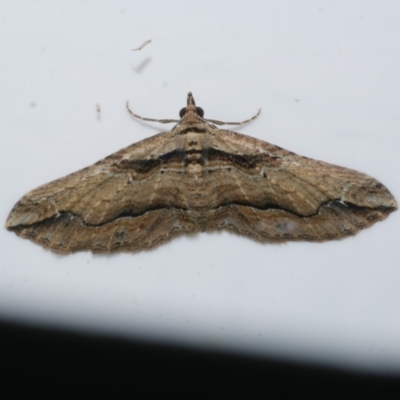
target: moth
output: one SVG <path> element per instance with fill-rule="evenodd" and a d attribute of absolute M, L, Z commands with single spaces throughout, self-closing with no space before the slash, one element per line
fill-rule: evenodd
<path fill-rule="evenodd" d="M 360 172 L 304 157 L 263 141 L 231 131 L 219 129 L 217 125 L 242 123 L 228 123 L 204 118 L 204 111 L 196 105 L 193 96 L 190 92 L 187 97 L 187 106 L 181 110 L 179 120 L 156 120 L 136 115 L 127 107 L 132 116 L 147 121 L 157 121 L 162 123 L 177 122 L 171 131 L 160 133 L 123 149 L 86 168 L 34 189 L 19 200 L 10 213 L 6 222 L 7 229 L 57 253 L 67 254 L 73 252 L 90 250 L 94 253 L 108 253 L 120 251 L 136 252 L 153 248 L 180 235 L 225 230 L 263 242 L 308 241 L 319 242 L 347 237 L 385 218 L 398 207 L 396 201 L 386 187 L 372 177 Z"/>

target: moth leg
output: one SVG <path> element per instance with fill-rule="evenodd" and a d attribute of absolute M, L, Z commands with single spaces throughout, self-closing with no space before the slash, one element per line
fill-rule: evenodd
<path fill-rule="evenodd" d="M 127 100 L 126 105 L 127 109 L 130 114 L 134 117 L 141 120 L 146 121 L 156 122 L 163 123 L 175 123 L 180 121 L 181 120 L 165 119 L 155 119 L 142 117 L 134 113 L 133 112 L 129 107 L 129 103 Z"/>
<path fill-rule="evenodd" d="M 248 123 L 254 120 L 259 116 L 261 112 L 261 108 L 260 108 L 257 113 L 257 114 L 250 118 L 241 122 L 226 122 L 210 119 L 204 119 L 205 121 L 210 122 L 217 125 L 243 125 Z"/>

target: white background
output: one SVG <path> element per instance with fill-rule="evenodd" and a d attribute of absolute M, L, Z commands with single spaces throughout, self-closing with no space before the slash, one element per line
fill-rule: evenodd
<path fill-rule="evenodd" d="M 177 118 L 179 110 L 185 106 L 187 91 L 193 91 L 197 104 L 205 109 L 206 117 L 224 120 L 244 120 L 263 108 L 260 118 L 239 131 L 304 155 L 365 172 L 380 180 L 400 200 L 400 4 L 397 0 L 287 1 L 178 1 L 49 1 L 1 1 L 0 32 L 0 130 L 1 218 L 4 222 L 13 205 L 30 189 L 87 166 L 125 146 L 173 126 L 135 122 L 126 112 L 125 101 L 129 99 L 133 110 L 141 115 L 156 118 Z M 264 245 L 226 233 L 182 237 L 151 252 L 94 257 L 90 252 L 60 257 L 1 228 L 0 317 L 124 336 L 301 360 L 312 360 L 343 367 L 400 372 L 400 211 L 356 236 L 339 242 Z M 153 42 L 137 53 L 130 51 L 150 38 Z M 96 102 L 101 106 L 100 117 L 96 112 Z"/>

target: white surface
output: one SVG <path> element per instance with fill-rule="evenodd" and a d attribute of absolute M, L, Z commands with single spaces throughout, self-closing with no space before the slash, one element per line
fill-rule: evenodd
<path fill-rule="evenodd" d="M 129 98 L 132 109 L 144 117 L 176 118 L 190 90 L 209 118 L 225 120 L 245 120 L 262 107 L 261 118 L 239 130 L 298 153 L 365 172 L 383 182 L 399 200 L 400 99 L 400 3 L 396 1 L 338 1 L 68 1 L 3 2 L 0 23 L 2 50 L 0 54 L 1 204 L 2 221 L 21 196 L 37 186 L 80 169 L 132 143 L 173 126 L 138 123 L 127 114 L 124 103 Z M 192 238 L 182 237 L 151 252 L 103 256 L 81 253 L 62 258 L 1 228 L 2 260 L 0 274 L 0 316 L 137 337 L 299 359 L 318 360 L 332 365 L 400 372 L 400 211 L 383 221 L 347 240 L 322 244 L 294 243 L 283 245 L 263 245 L 229 234 L 202 234 Z M 149 39 L 153 42 L 140 51 L 130 51 Z M 96 111 L 96 102 L 102 107 L 99 120 Z"/>

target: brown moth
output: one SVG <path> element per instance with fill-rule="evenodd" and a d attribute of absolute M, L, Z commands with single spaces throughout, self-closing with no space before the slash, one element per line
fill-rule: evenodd
<path fill-rule="evenodd" d="M 147 121 L 178 122 L 171 131 L 161 133 L 125 148 L 88 167 L 42 186 L 26 194 L 14 207 L 8 217 L 6 227 L 20 236 L 31 240 L 55 252 L 64 254 L 88 250 L 97 253 L 124 251 L 134 252 L 153 248 L 180 235 L 208 231 L 227 230 L 262 242 L 307 241 L 319 242 L 347 237 L 385 218 L 397 208 L 396 200 L 381 183 L 364 173 L 307 158 L 260 140 L 214 126 L 225 124 L 220 121 L 203 119 L 203 109 L 196 107 L 193 95 L 188 93 L 187 106 L 180 111 L 181 120 L 157 120 L 140 117 L 127 108 L 133 116 Z"/>

